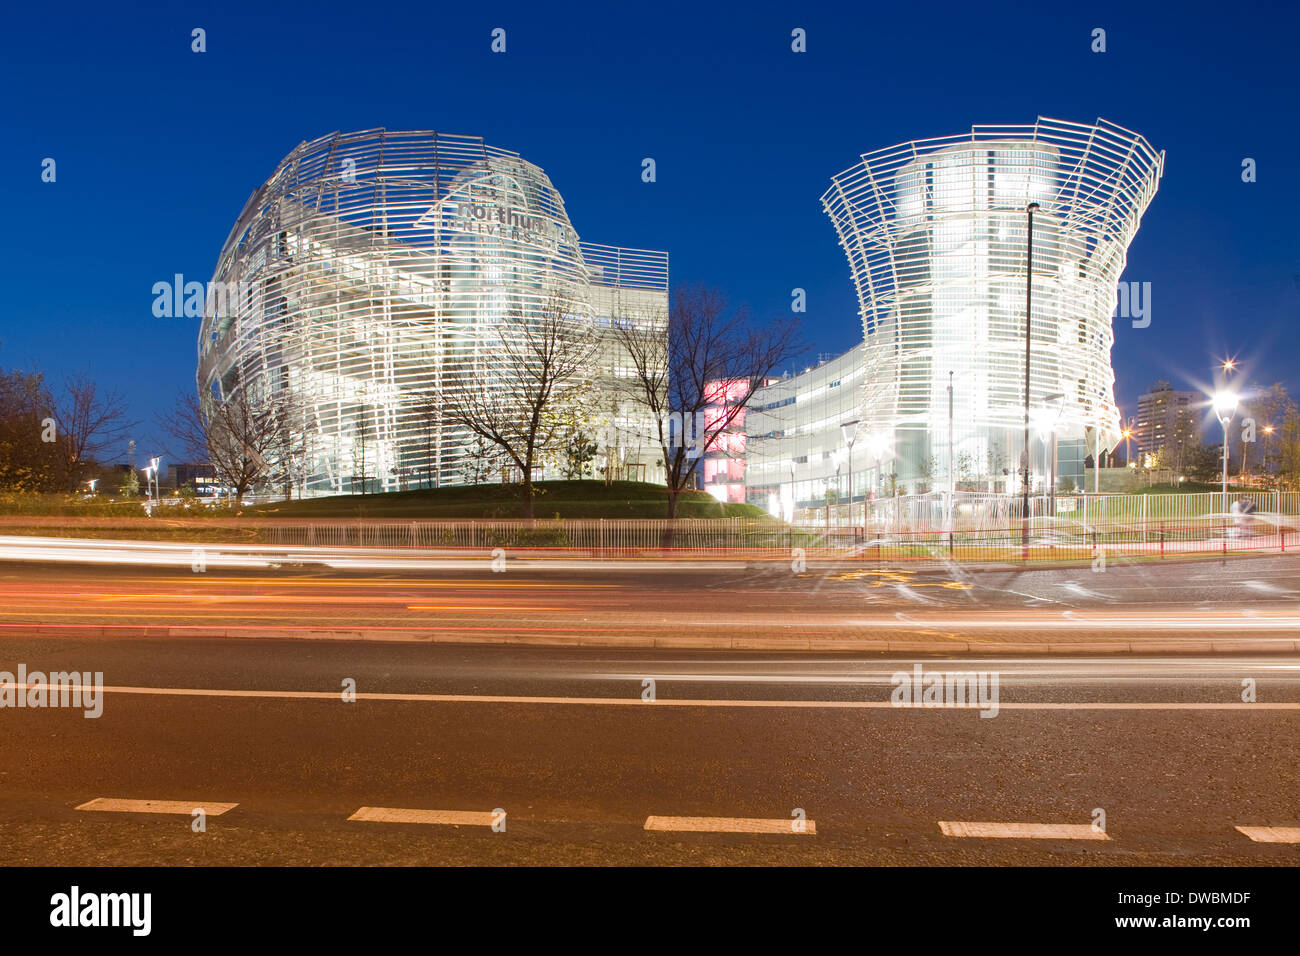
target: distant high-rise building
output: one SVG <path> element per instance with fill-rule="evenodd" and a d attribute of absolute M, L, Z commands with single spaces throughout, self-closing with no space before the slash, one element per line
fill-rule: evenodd
<path fill-rule="evenodd" d="M 1169 468 L 1182 461 L 1179 452 L 1189 445 L 1201 442 L 1200 416 L 1197 408 L 1204 403 L 1204 397 L 1197 391 L 1175 391 L 1169 383 L 1161 381 L 1156 383 L 1149 392 L 1138 397 L 1138 412 L 1133 435 L 1142 456 L 1153 455 L 1166 447 L 1172 451 L 1176 460 L 1168 463 Z"/>

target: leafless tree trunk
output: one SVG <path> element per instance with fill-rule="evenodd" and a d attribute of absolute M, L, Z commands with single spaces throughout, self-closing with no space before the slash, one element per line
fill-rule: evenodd
<path fill-rule="evenodd" d="M 726 301 L 718 290 L 697 286 L 675 288 L 670 306 L 666 333 L 646 317 L 631 317 L 615 323 L 615 333 L 631 364 L 632 376 L 626 380 L 629 393 L 655 420 L 668 490 L 668 518 L 676 518 L 680 493 L 692 484 L 700 457 L 711 449 L 746 407 L 754 389 L 762 385 L 777 367 L 799 353 L 795 323 L 776 321 L 766 327 L 753 327 L 744 308 L 727 314 Z M 705 425 L 695 435 L 694 422 Z"/>
<path fill-rule="evenodd" d="M 69 491 L 75 491 L 83 480 L 93 460 L 106 449 L 122 440 L 126 431 L 133 423 L 126 421 L 124 400 L 118 392 L 100 393 L 95 383 L 86 374 L 77 374 L 65 382 L 64 400 L 55 412 L 62 443 L 61 447 L 66 457 L 65 470 Z"/>
<path fill-rule="evenodd" d="M 560 426 L 559 417 L 549 412 L 569 399 L 580 375 L 595 359 L 598 343 L 586 316 L 574 315 L 564 297 L 553 295 L 533 314 L 516 315 L 508 324 L 497 347 L 476 366 L 457 369 L 446 392 L 446 419 L 495 445 L 521 472 L 524 516 L 533 517 L 533 474 L 542 453 L 550 446 Z"/>
<path fill-rule="evenodd" d="M 433 486 L 432 476 L 435 468 L 435 445 L 440 429 L 441 405 L 436 392 L 422 392 L 418 397 L 415 406 L 415 412 L 423 440 L 425 455 L 425 477 L 424 484 L 426 488 Z"/>
<path fill-rule="evenodd" d="M 162 427 L 178 444 L 185 457 L 210 464 L 217 480 L 232 490 L 237 502 L 260 481 L 278 475 L 291 458 L 290 437 L 294 431 L 289 420 L 289 404 L 287 400 L 251 402 L 241 395 L 223 402 L 213 399 L 204 403 L 196 395 L 181 395 L 174 412 L 159 419 Z"/>

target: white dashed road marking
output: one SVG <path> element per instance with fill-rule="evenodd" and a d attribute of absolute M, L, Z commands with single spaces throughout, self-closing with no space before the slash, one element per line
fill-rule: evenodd
<path fill-rule="evenodd" d="M 1097 829 L 1091 824 L 1055 824 L 939 821 L 939 826 L 944 835 L 953 837 L 988 838 L 1093 840 L 1110 840 L 1109 836 L 1103 831 Z"/>
<path fill-rule="evenodd" d="M 377 807 L 361 807 L 348 818 L 349 821 L 464 826 L 490 826 L 504 819 L 504 814 L 499 815 L 489 811 L 469 811 Z"/>
<path fill-rule="evenodd" d="M 237 807 L 237 803 L 194 801 L 190 802 L 180 801 L 130 799 L 113 798 L 95 798 L 76 807 L 79 811 L 125 812 L 141 813 L 192 815 L 195 810 L 202 810 L 208 816 L 219 816 Z"/>
<path fill-rule="evenodd" d="M 1300 827 L 1271 827 L 1249 826 L 1238 826 L 1234 828 L 1256 843 L 1276 843 L 1295 844 L 1300 843 Z"/>
<path fill-rule="evenodd" d="M 784 819 L 705 817 L 648 816 L 644 825 L 644 830 L 659 831 L 732 833 L 762 833 L 816 835 L 816 821 L 793 818 Z"/>

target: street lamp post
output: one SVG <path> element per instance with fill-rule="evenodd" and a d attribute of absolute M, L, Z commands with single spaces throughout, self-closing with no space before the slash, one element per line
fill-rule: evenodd
<path fill-rule="evenodd" d="M 1226 490 L 1229 448 L 1228 441 L 1228 428 L 1238 402 L 1238 398 L 1235 392 L 1228 390 L 1220 390 L 1213 395 L 1213 404 L 1216 415 L 1219 419 L 1223 429 L 1222 470 L 1221 486 L 1222 506 L 1222 512 L 1227 514 L 1227 494 Z"/>
<path fill-rule="evenodd" d="M 948 461 L 950 496 L 955 496 L 955 472 L 954 449 L 954 388 L 953 383 L 954 373 L 949 371 L 949 383 L 947 388 L 948 398 Z"/>
<path fill-rule="evenodd" d="M 1063 413 L 1066 395 L 1058 392 L 1047 395 L 1043 398 L 1045 432 L 1043 436 L 1047 441 L 1044 451 L 1044 472 L 1046 484 L 1044 491 L 1045 512 L 1054 517 L 1055 513 L 1056 442 L 1056 428 Z M 1050 413 L 1052 403 L 1056 403 L 1056 413 L 1053 417 Z"/>
<path fill-rule="evenodd" d="M 837 454 L 835 458 L 836 490 L 836 497 L 839 498 L 842 494 L 843 487 L 841 481 L 841 469 L 844 461 Z M 840 526 L 841 517 L 840 502 L 837 500 L 836 505 L 836 527 Z M 851 503 L 850 505 L 850 526 L 851 524 Z"/>
<path fill-rule="evenodd" d="M 790 490 L 789 509 L 786 518 L 787 522 L 792 524 L 795 518 L 797 501 L 796 492 L 796 469 L 794 460 L 792 458 L 789 465 L 790 481 Z"/>
<path fill-rule="evenodd" d="M 1039 203 L 1031 202 L 1026 206 L 1027 220 L 1026 314 L 1025 321 L 1024 433 L 1023 477 L 1022 482 L 1022 549 L 1027 549 L 1028 543 L 1030 455 L 1030 373 L 1031 349 L 1032 281 L 1033 221 L 1034 211 L 1039 208 Z"/>
<path fill-rule="evenodd" d="M 847 458 L 848 470 L 848 497 L 849 525 L 853 528 L 853 509 L 854 495 L 853 476 L 852 453 L 853 445 L 856 440 L 858 427 L 861 420 L 855 420 L 841 424 L 842 438 L 845 442 L 848 452 Z"/>
<path fill-rule="evenodd" d="M 1100 475 L 1101 471 L 1100 448 L 1100 419 L 1094 427 L 1094 452 L 1093 456 L 1094 466 L 1094 494 L 1100 494 Z"/>

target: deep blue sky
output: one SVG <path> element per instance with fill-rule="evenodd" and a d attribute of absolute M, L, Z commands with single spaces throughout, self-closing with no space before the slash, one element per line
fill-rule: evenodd
<path fill-rule="evenodd" d="M 246 197 L 298 142 L 338 129 L 415 128 L 479 135 L 546 168 L 584 240 L 670 250 L 672 279 L 712 283 L 763 318 L 789 314 L 791 288 L 806 288 L 808 354 L 843 351 L 862 335 L 846 263 L 818 200 L 831 178 L 867 151 L 906 140 L 964 132 L 973 124 L 1030 124 L 1038 114 L 1083 122 L 1103 117 L 1142 133 L 1168 156 L 1165 178 L 1130 251 L 1126 279 L 1153 283 L 1152 325 L 1143 331 L 1117 320 L 1114 361 L 1123 411 L 1156 377 L 1207 383 L 1214 358 L 1236 353 L 1260 383 L 1282 380 L 1300 393 L 1300 78 L 1294 50 L 1300 19 L 1294 4 L 995 4 L 623 3 L 573 4 L 318 3 L 69 4 L 10 6 L 0 42 L 0 200 L 6 219 L 1 244 L 0 367 L 40 368 L 56 380 L 77 369 L 127 393 L 144 455 L 155 451 L 154 410 L 193 384 L 196 319 L 154 319 L 151 286 L 178 273 L 204 282 Z M 507 54 L 490 53 L 490 31 L 507 29 Z M 807 29 L 808 53 L 790 52 L 792 28 Z M 208 52 L 189 52 L 193 27 L 206 28 Z M 1258 182 L 1241 182 L 1242 158 L 1258 160 Z M 57 160 L 57 183 L 40 182 L 42 158 Z M 641 159 L 657 160 L 658 182 L 641 182 Z M 1107 53 L 1089 50 L 1094 27 L 1107 29 Z"/>

